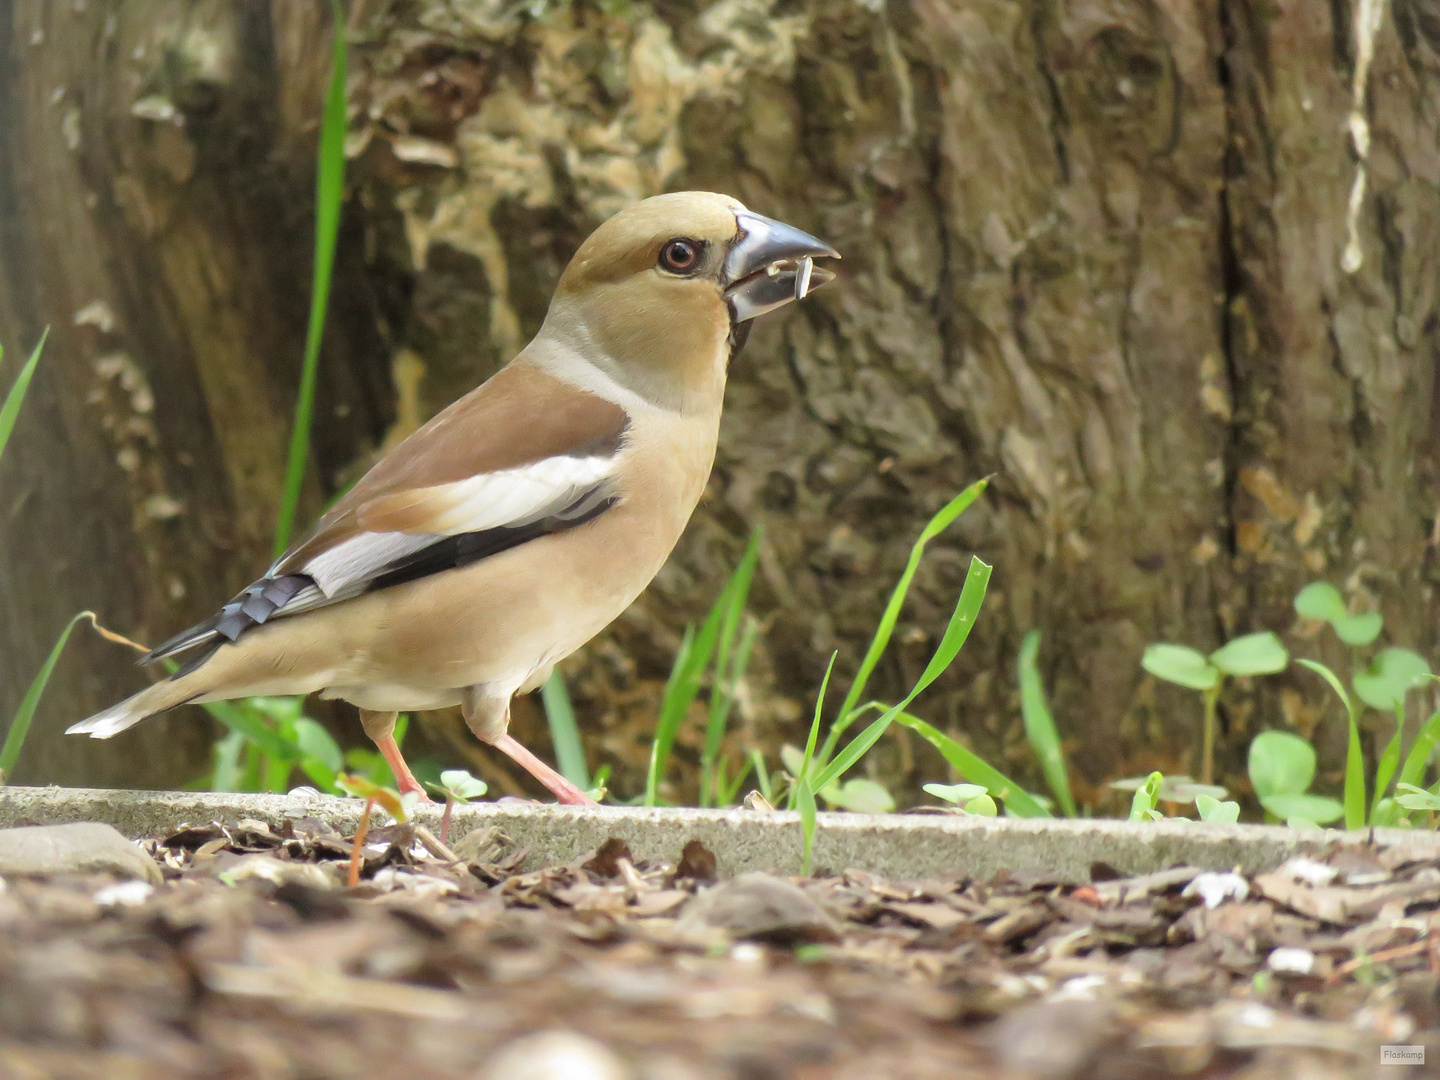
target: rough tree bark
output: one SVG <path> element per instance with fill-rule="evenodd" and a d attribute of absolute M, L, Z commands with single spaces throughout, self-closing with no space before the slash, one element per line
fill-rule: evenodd
<path fill-rule="evenodd" d="M 1043 628 L 1042 664 L 1084 798 L 1107 776 L 1193 768 L 1199 706 L 1142 676 L 1138 656 L 1149 640 L 1209 646 L 1249 629 L 1276 628 L 1297 648 L 1345 664 L 1294 623 L 1289 599 L 1304 581 L 1323 576 L 1387 617 L 1386 639 L 1434 654 L 1437 539 L 1436 419 L 1440 416 L 1440 19 L 1431 0 L 1397 0 L 1380 21 L 1363 109 L 1370 135 L 1367 187 L 1358 208 L 1359 268 L 1341 270 L 1356 155 L 1346 128 L 1359 49 L 1351 6 L 1227 0 L 969 0 L 518 4 L 507 0 L 370 2 L 353 12 L 351 287 L 386 299 L 332 317 L 328 378 L 373 392 L 382 340 L 410 423 L 486 377 L 534 332 L 565 259 L 589 229 L 625 202 L 667 189 L 716 188 L 827 238 L 845 254 L 839 282 L 758 328 L 735 367 L 715 479 L 693 525 L 655 587 L 604 637 L 567 666 L 599 758 L 617 763 L 619 790 L 632 788 L 680 626 L 703 613 L 755 524 L 766 528 L 754 606 L 765 627 L 743 713 L 747 736 L 772 745 L 794 734 L 832 648 L 851 671 L 922 520 L 968 480 L 995 472 L 991 493 L 933 548 L 873 692 L 892 697 L 920 670 L 974 552 L 997 565 L 985 613 L 956 670 L 922 700 L 921 712 L 1031 779 L 1014 690 L 1014 658 L 1025 629 Z M 46 410 L 69 415 L 111 477 L 95 497 L 125 529 L 97 559 L 95 529 L 6 528 L 0 568 L 66 581 L 68 607 L 33 589 L 6 607 L 7 635 L 27 642 L 26 672 L 63 612 L 107 594 L 99 581 L 31 574 L 39 551 L 97 567 L 127 565 L 120 627 L 179 624 L 158 568 L 192 567 L 187 596 L 212 600 L 256 567 L 263 527 L 240 552 L 220 552 L 192 514 L 166 526 L 173 550 L 148 539 L 121 474 L 86 402 L 95 362 L 67 315 L 103 293 L 74 286 L 101 240 L 124 281 L 125 330 L 155 339 L 129 353 L 158 390 L 153 422 L 177 427 L 158 442 L 153 465 L 185 500 L 267 522 L 274 475 L 251 447 L 248 488 L 216 423 L 203 361 L 183 335 L 158 336 L 143 314 L 165 306 L 164 235 L 128 224 L 124 178 L 146 174 L 118 152 L 98 157 L 79 139 L 89 185 L 48 182 L 18 271 L 7 239 L 3 327 L 65 321 L 73 362 L 58 360 L 21 441 L 27 456 L 0 466 L 4 493 L 58 474 L 41 460 Z M 247 343 L 213 365 L 283 417 L 296 349 L 257 344 L 294 337 L 295 235 L 309 210 L 304 180 L 236 185 L 238 139 L 182 181 L 168 179 L 171 212 L 202 227 L 228 268 L 222 301 Z M 324 52 L 254 4 L 248 58 L 209 98 L 211 132 L 271 125 L 253 151 L 308 142 L 299 86 L 317 98 Z M 1339 728 L 1316 686 L 1285 675 L 1226 694 L 1220 772 L 1237 778 L 1248 737 L 1263 724 L 1314 733 L 1333 765 Z M 78 77 L 39 70 L 17 11 L 4 107 L 42 142 L 63 137 L 65 107 L 47 96 Z M 384 407 L 365 396 L 345 424 L 326 414 L 321 479 L 330 488 L 362 434 L 378 437 Z M 939 776 L 939 760 L 900 737 L 886 742 L 869 766 L 902 783 Z M 102 220 L 81 208 L 87 189 L 108 192 L 116 229 L 74 249 L 44 222 Z M 146 90 L 113 73 L 94 139 L 125 125 L 172 139 L 129 115 Z M 66 318 L 46 313 L 31 282 L 62 259 Z M 92 32 L 70 62 L 94 82 L 107 70 Z M 186 480 L 172 450 L 184 446 L 207 481 Z M 196 148 L 203 118 L 178 102 Z M 16 156 L 4 163 L 14 208 Z M 18 665 L 4 658 L 6 696 Z"/>
<path fill-rule="evenodd" d="M 46 323 L 50 342 L 0 469 L 0 715 L 7 721 L 66 619 L 86 607 L 127 635 L 153 642 L 208 611 L 266 562 L 278 501 L 306 311 L 314 168 L 314 122 L 326 72 L 320 60 L 329 33 L 319 6 L 187 2 L 0 4 L 0 337 L 7 348 L 5 385 Z M 212 730 L 195 710 L 147 725 L 109 745 L 60 735 L 64 725 L 145 684 L 130 655 L 79 630 L 45 697 L 16 776 L 17 780 L 171 786 L 193 778 L 205 758 Z M 316 446 L 321 465 L 349 462 L 370 445 L 389 407 L 383 355 L 357 243 L 343 261 L 321 390 L 325 415 Z"/>

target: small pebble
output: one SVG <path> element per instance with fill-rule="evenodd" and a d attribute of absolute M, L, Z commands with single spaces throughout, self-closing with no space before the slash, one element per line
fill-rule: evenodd
<path fill-rule="evenodd" d="M 1278 947 L 1271 951 L 1267 959 L 1267 966 L 1271 971 L 1305 975 L 1310 974 L 1314 967 L 1315 961 L 1314 953 L 1307 949 L 1295 947 Z"/>
<path fill-rule="evenodd" d="M 95 903 L 103 907 L 118 906 L 126 907 L 137 906 L 144 903 L 154 892 L 153 886 L 142 880 L 131 880 L 108 885 L 98 890 L 93 896 Z"/>
<path fill-rule="evenodd" d="M 564 1030 L 554 1030 L 516 1039 L 504 1047 L 481 1075 L 486 1080 L 628 1080 L 633 1074 L 618 1057 L 603 1044 L 591 1038 Z"/>
<path fill-rule="evenodd" d="M 1196 876 L 1182 891 L 1182 897 L 1199 895 L 1207 909 L 1214 909 L 1229 898 L 1241 902 L 1249 896 L 1249 886 L 1245 878 L 1234 872 L 1205 872 Z"/>

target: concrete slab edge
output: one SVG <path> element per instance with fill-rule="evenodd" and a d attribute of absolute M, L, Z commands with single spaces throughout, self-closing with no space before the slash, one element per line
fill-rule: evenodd
<path fill-rule="evenodd" d="M 1181 863 L 1214 870 L 1240 869 L 1251 874 L 1271 869 L 1295 854 L 1320 854 L 1337 846 L 1402 845 L 1440 856 L 1440 834 L 1387 829 L 1361 832 L 1294 830 L 1282 826 L 1212 825 L 1175 820 L 1151 823 L 1110 820 L 991 819 L 945 815 L 873 815 L 820 813 L 813 862 L 816 870 L 862 869 L 900 881 L 961 874 L 987 877 L 999 871 L 1046 874 L 1065 881 L 1088 881 L 1092 864 L 1100 861 L 1127 875 L 1146 873 Z M 583 808 L 536 804 L 484 803 L 455 808 L 452 836 L 478 828 L 497 826 L 515 846 L 527 848 L 527 867 L 567 862 L 615 836 L 624 840 L 637 858 L 676 861 L 686 841 L 697 838 L 716 855 L 722 875 L 760 868 L 798 874 L 801 863 L 801 831 L 797 814 L 786 812 L 611 807 Z M 257 819 L 275 827 L 289 817 L 317 816 L 346 834 L 356 827 L 361 807 L 359 800 L 317 796 L 9 787 L 0 789 L 0 827 L 85 821 L 105 821 L 132 838 L 163 836 L 180 825 Z M 422 808 L 417 817 L 434 827 L 441 816 L 439 808 Z"/>

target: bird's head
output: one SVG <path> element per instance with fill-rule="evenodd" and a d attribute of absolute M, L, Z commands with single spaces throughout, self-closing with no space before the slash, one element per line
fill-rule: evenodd
<path fill-rule="evenodd" d="M 798 229 L 754 213 L 732 197 L 708 192 L 681 192 L 652 197 L 626 208 L 597 228 L 581 246 L 560 279 L 547 323 L 553 330 L 577 329 L 596 354 L 589 357 L 622 383 L 658 403 L 685 400 L 722 384 L 733 341 L 742 340 L 750 319 L 800 298 L 835 275 L 810 263 L 814 257 L 840 257 L 829 245 Z"/>

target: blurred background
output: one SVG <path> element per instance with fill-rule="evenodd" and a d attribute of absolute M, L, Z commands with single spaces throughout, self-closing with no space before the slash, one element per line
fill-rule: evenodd
<path fill-rule="evenodd" d="M 1083 803 L 1113 776 L 1191 770 L 1200 718 L 1195 696 L 1142 673 L 1144 645 L 1176 640 L 1205 649 L 1257 628 L 1299 642 L 1291 598 L 1307 580 L 1332 581 L 1354 609 L 1383 611 L 1386 639 L 1434 655 L 1440 570 L 1440 10 L 1432 0 L 1393 0 L 1371 41 L 1357 41 L 1352 4 L 1257 0 L 655 0 L 356 0 L 350 7 L 346 185 L 301 526 L 390 445 L 504 364 L 538 327 L 565 261 L 592 228 L 626 203 L 670 189 L 716 189 L 825 238 L 844 254 L 838 282 L 760 324 L 734 366 L 717 464 L 705 499 L 660 579 L 622 619 L 564 666 L 592 766 L 610 764 L 618 795 L 640 787 L 661 692 L 685 625 L 703 618 L 758 525 L 765 528 L 750 605 L 758 640 L 733 721 L 737 741 L 771 750 L 800 739 L 831 650 L 841 679 L 854 670 L 920 527 L 968 481 L 996 474 L 985 498 L 932 546 L 870 691 L 893 701 L 914 681 L 944 627 L 972 552 L 997 568 L 974 636 L 954 668 L 914 710 L 1029 782 L 1039 771 L 1024 745 L 1014 667 L 1023 634 L 1041 629 L 1040 663 Z M 7 386 L 46 324 L 51 337 L 0 472 L 0 717 L 9 717 L 68 619 L 89 607 L 110 627 L 150 645 L 209 614 L 269 563 L 309 312 L 318 128 L 330 63 L 331 8 L 311 0 L 3 0 L 0 14 L 0 386 Z M 62 737 L 65 726 L 145 684 L 130 652 L 78 629 L 39 708 L 17 782 L 176 787 L 206 771 L 218 725 L 184 709 L 108 743 Z M 1342 765 L 1346 723 L 1317 682 L 1292 675 L 1226 685 L 1217 779 L 1235 778 L 1260 719 L 1316 740 L 1323 774 Z M 406 750 L 471 767 L 499 794 L 518 789 L 448 714 L 418 716 Z M 899 793 L 946 775 L 938 754 L 897 730 L 864 766 Z M 1368 69 L 1367 184 L 1355 201 L 1358 136 L 1347 129 L 1361 54 Z M 515 733 L 548 754 L 544 715 L 537 701 L 518 705 Z M 681 729 L 675 795 L 685 797 L 702 727 Z M 362 737 L 346 709 L 312 706 L 349 743 Z"/>

